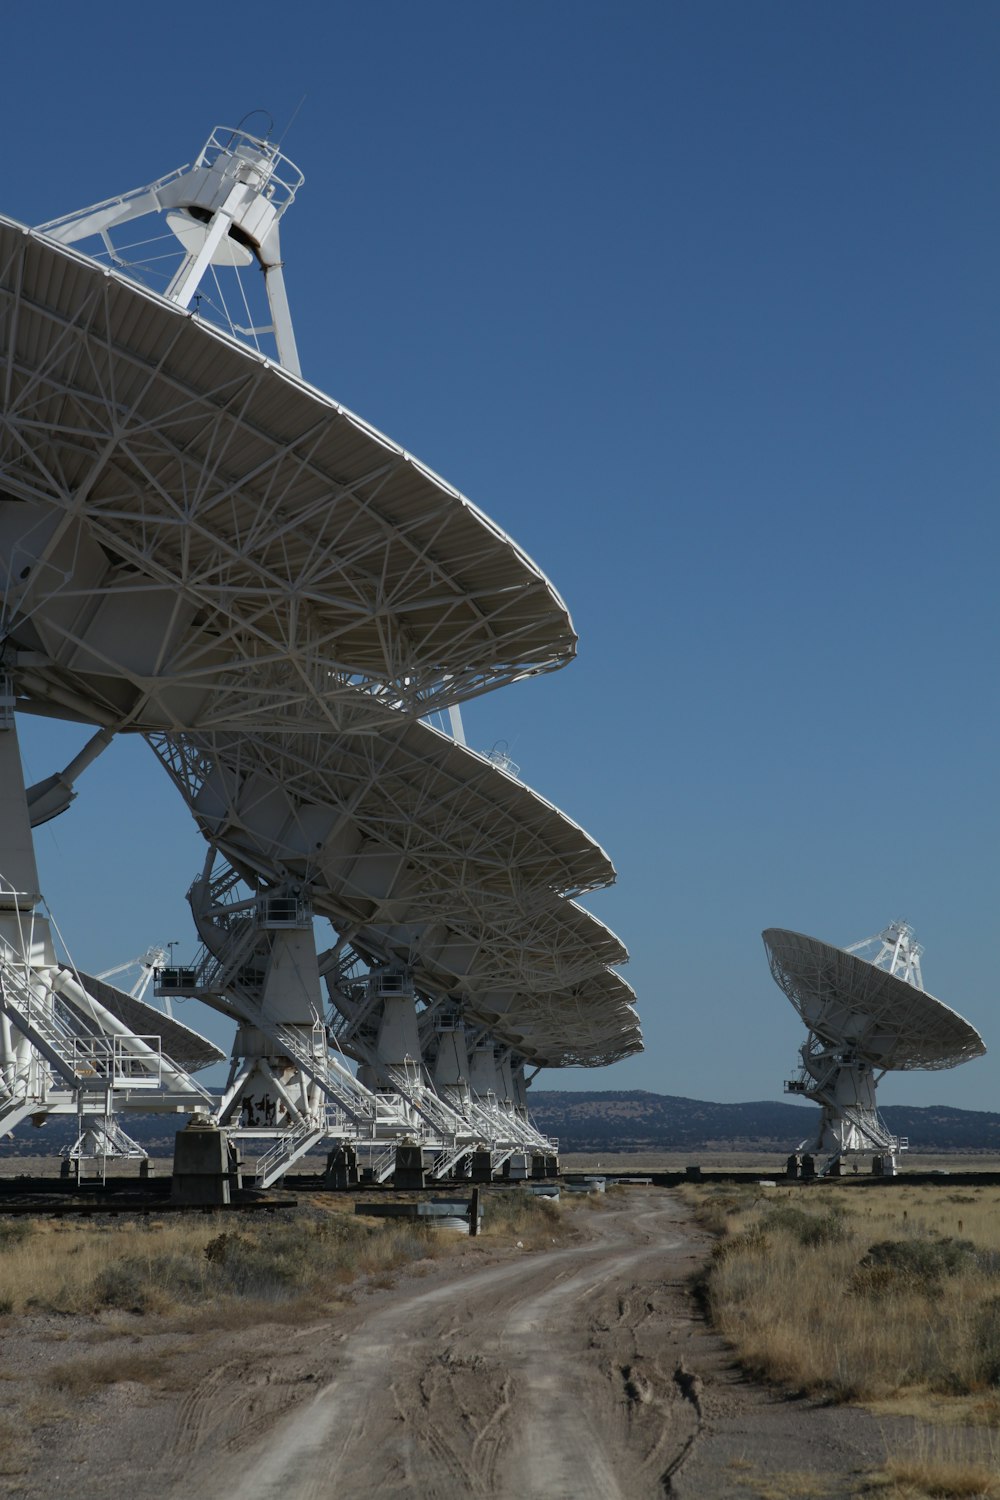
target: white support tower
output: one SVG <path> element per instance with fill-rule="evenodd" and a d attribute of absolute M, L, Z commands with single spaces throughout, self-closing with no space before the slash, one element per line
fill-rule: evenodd
<path fill-rule="evenodd" d="M 156 976 L 156 993 L 162 997 L 184 995 L 200 999 L 238 1021 L 230 1075 L 216 1110 L 217 1121 L 258 1157 L 256 1185 L 267 1188 L 309 1151 L 345 1144 L 371 1163 L 380 1181 L 393 1172 L 395 1146 L 417 1142 L 429 1153 L 431 1175 L 447 1175 L 475 1150 L 489 1150 L 499 1165 L 514 1150 L 554 1153 L 554 1147 L 517 1108 L 514 1080 L 509 1081 L 510 1101 L 501 1105 L 497 1096 L 504 1093 L 492 1040 L 484 1039 L 480 1048 L 489 1050 L 496 1086 L 481 1098 L 470 1085 L 470 1068 L 456 1030 L 451 1033 L 451 1089 L 438 1088 L 424 1055 L 420 1023 L 438 1008 L 417 995 L 410 972 L 398 965 L 370 964 L 362 975 L 338 946 L 331 955 L 317 956 L 307 893 L 298 885 L 248 887 L 234 870 L 210 851 L 202 875 L 188 895 L 203 949 L 193 964 L 163 967 Z M 319 994 L 324 973 L 332 1009 L 327 1019 Z M 338 962 L 355 973 L 350 984 L 338 972 Z"/>

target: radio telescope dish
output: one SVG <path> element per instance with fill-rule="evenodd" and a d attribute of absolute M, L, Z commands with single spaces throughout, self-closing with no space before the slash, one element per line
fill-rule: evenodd
<path fill-rule="evenodd" d="M 827 1044 L 846 1048 L 882 1070 L 942 1069 L 953 1067 L 986 1052 L 981 1037 L 971 1024 L 941 1001 L 889 969 L 875 965 L 855 953 L 794 932 L 772 929 L 763 934 L 773 976 L 811 1030 Z M 891 948 L 906 952 L 898 940 L 906 937 L 905 923 L 885 930 L 896 938 Z"/>
<path fill-rule="evenodd" d="M 628 959 L 621 941 L 597 918 L 564 896 L 610 883 L 615 874 L 607 857 L 577 825 L 494 763 L 421 723 L 397 723 L 375 735 L 309 740 L 287 736 L 152 737 L 154 748 L 185 798 L 207 842 L 249 880 L 273 886 L 292 877 L 309 889 L 311 905 L 356 943 L 386 962 L 406 965 L 425 993 L 461 996 L 469 1011 L 492 1025 L 502 1016 L 506 1034 L 535 1037 L 535 1023 L 526 1019 L 535 998 L 546 1007 L 546 1050 L 585 1048 L 605 1009 L 619 1013 L 611 1028 L 626 1052 L 637 1048 L 632 991 L 607 969 Z M 207 886 L 192 889 L 192 901 L 210 909 L 218 905 Z M 582 1030 L 576 1025 L 581 1006 L 588 1012 Z M 549 996 L 570 995 L 565 1006 Z"/>
<path fill-rule="evenodd" d="M 628 957 L 619 939 L 572 898 L 608 884 L 615 874 L 603 849 L 506 770 L 443 739 L 417 722 L 503 684 L 563 666 L 576 650 L 567 608 L 545 576 L 488 517 L 397 445 L 301 379 L 284 284 L 278 224 L 304 179 L 276 145 L 239 131 L 218 130 L 189 167 L 32 231 L 0 218 L 0 349 L 4 371 L 0 435 L 0 603 L 5 647 L 0 692 L 0 750 L 6 774 L 4 858 L 19 861 L 0 923 L 33 1013 L 36 989 L 45 1013 L 22 1034 L 78 1092 L 81 1084 L 44 1028 L 72 1008 L 85 1032 L 91 1015 L 116 1039 L 129 1022 L 170 1028 L 92 981 L 55 973 L 44 941 L 25 949 L 21 917 L 38 903 L 29 830 L 70 806 L 75 778 L 120 730 L 145 734 L 179 785 L 213 851 L 191 904 L 206 950 L 201 970 L 170 967 L 161 995 L 198 993 L 241 1023 L 219 1119 L 284 1134 L 257 1175 L 265 1186 L 342 1119 L 349 1117 L 366 1141 L 431 1120 L 461 1155 L 454 1113 L 429 1103 L 422 1083 L 415 978 L 427 1016 L 443 1003 L 478 1022 L 476 1047 L 507 1071 L 514 1119 L 514 1075 L 526 1061 L 604 1063 L 641 1046 L 631 989 L 610 967 Z M 333 965 L 351 948 L 385 972 L 369 974 L 369 1003 L 379 1015 L 378 1058 L 408 1078 L 405 1098 L 381 1102 L 330 1053 L 313 930 L 314 909 L 337 923 Z M 62 772 L 25 790 L 13 732 L 15 707 L 98 725 L 98 732 Z M 247 269 L 262 291 L 234 318 L 221 289 Z M 204 1095 L 164 1053 L 175 1096 Z M 176 1022 L 170 1034 L 188 1059 L 205 1054 Z M 157 244 L 134 224 L 151 216 L 162 220 Z"/>
<path fill-rule="evenodd" d="M 299 729 L 338 728 L 338 700 L 367 693 L 372 714 L 427 713 L 507 682 L 562 666 L 575 654 L 575 636 L 565 606 L 547 579 L 499 528 L 445 482 L 336 402 L 176 305 L 36 232 L 0 218 L 0 354 L 6 374 L 0 429 L 0 563 L 7 658 L 20 699 L 36 711 L 129 729 L 259 728 L 292 723 Z"/>
<path fill-rule="evenodd" d="M 796 932 L 771 928 L 762 933 L 772 974 L 809 1029 L 809 1038 L 801 1050 L 803 1075 L 786 1086 L 787 1090 L 821 1102 L 824 1112 L 817 1150 L 834 1151 L 828 1169 L 845 1154 L 873 1154 L 894 1159 L 901 1146 L 880 1120 L 875 1105 L 875 1086 L 885 1071 L 949 1069 L 984 1053 L 986 1049 L 976 1029 L 960 1015 L 923 989 L 919 948 L 907 923 L 893 923 L 875 938 L 842 949 Z M 874 961 L 861 957 L 861 951 L 872 951 Z"/>
<path fill-rule="evenodd" d="M 559 881 L 559 863 L 552 860 L 550 833 L 586 840 L 577 828 L 485 760 L 421 725 L 401 729 L 409 746 L 418 743 L 424 754 L 405 780 L 399 738 L 381 748 L 395 766 L 395 774 L 362 786 L 338 800 L 336 770 L 330 772 L 333 794 L 314 767 L 307 801 L 301 783 L 280 774 L 280 760 L 269 763 L 260 740 L 236 746 L 247 755 L 210 757 L 187 741 L 157 747 L 210 845 L 253 886 L 276 887 L 290 878 L 300 882 L 316 912 L 326 916 L 357 945 L 383 961 L 408 967 L 424 993 L 460 997 L 472 1013 L 492 1025 L 502 1015 L 507 1032 L 525 1034 L 524 1006 L 535 998 L 545 1002 L 548 1021 L 563 1015 L 562 1046 L 572 1045 L 574 1022 L 585 992 L 591 996 L 591 1030 L 597 1011 L 633 994 L 618 976 L 608 977 L 608 965 L 624 962 L 628 954 L 617 937 L 590 912 L 553 892 L 544 879 Z M 230 876 L 207 873 L 189 894 L 199 930 L 210 952 L 217 946 L 211 913 L 224 911 L 216 889 L 230 885 Z M 512 880 L 510 866 L 518 834 L 532 880 Z M 447 842 L 434 822 L 444 806 L 452 823 Z M 474 793 L 465 819 L 460 776 Z M 553 995 L 571 991 L 571 1004 L 563 1011 Z M 634 1037 L 634 1011 L 618 1027 Z M 422 787 L 427 800 L 406 801 L 409 792 Z M 539 855 L 548 847 L 548 868 Z"/>
<path fill-rule="evenodd" d="M 362 716 L 357 731 L 339 735 L 200 735 L 150 736 L 151 745 L 185 799 L 206 838 L 281 864 L 285 870 L 311 880 L 329 867 L 329 884 L 354 890 L 368 913 L 381 902 L 391 907 L 446 888 L 470 889 L 494 899 L 526 901 L 545 891 L 574 897 L 612 884 L 616 874 L 608 855 L 578 824 L 489 759 L 423 723 L 398 719 L 366 735 Z"/>
<path fill-rule="evenodd" d="M 495 1035 L 509 1037 L 533 1066 L 558 1067 L 594 1067 L 608 1065 L 642 1050 L 643 1043 L 632 987 L 616 972 L 604 968 L 565 990 L 546 993 L 523 993 L 512 996 L 506 1011 L 498 1013 L 487 1010 L 481 1004 L 468 1006 L 471 1014 L 486 1019 Z"/>

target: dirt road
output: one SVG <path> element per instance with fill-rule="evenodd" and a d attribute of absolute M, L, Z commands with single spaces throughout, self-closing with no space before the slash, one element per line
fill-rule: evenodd
<path fill-rule="evenodd" d="M 416 1500 L 663 1500 L 852 1498 L 882 1461 L 894 1424 L 854 1409 L 787 1399 L 743 1378 L 726 1346 L 706 1327 L 690 1297 L 689 1277 L 711 1249 L 679 1198 L 669 1191 L 635 1186 L 571 1217 L 579 1238 L 538 1252 L 487 1239 L 374 1282 L 352 1284 L 337 1310 L 308 1327 L 282 1319 L 280 1305 L 163 1318 L 39 1315 L 0 1321 L 0 1495 L 5 1500 L 45 1500 L 55 1492 L 90 1500 L 121 1494 L 132 1500 L 359 1500 L 393 1496 Z"/>
<path fill-rule="evenodd" d="M 588 1215 L 586 1243 L 494 1264 L 458 1276 L 445 1270 L 377 1301 L 340 1340 L 326 1381 L 316 1393 L 257 1429 L 244 1410 L 238 1440 L 232 1430 L 232 1380 L 203 1386 L 187 1401 L 174 1434 L 171 1494 L 210 1492 L 220 1500 L 346 1500 L 393 1495 L 448 1500 L 469 1496 L 513 1500 L 662 1500 L 664 1494 L 700 1500 L 758 1494 L 849 1496 L 857 1491 L 859 1471 L 876 1467 L 883 1451 L 878 1425 L 861 1413 L 783 1401 L 742 1381 L 726 1352 L 695 1317 L 684 1283 L 705 1252 L 705 1242 L 674 1195 L 634 1188 L 603 1212 Z M 315 1330 L 316 1353 L 332 1334 Z"/>

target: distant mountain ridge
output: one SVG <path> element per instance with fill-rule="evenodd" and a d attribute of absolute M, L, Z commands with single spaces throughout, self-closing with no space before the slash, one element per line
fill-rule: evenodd
<path fill-rule="evenodd" d="M 816 1131 L 820 1108 L 808 1103 L 756 1102 L 725 1104 L 641 1091 L 530 1091 L 528 1097 L 530 1114 L 540 1128 L 558 1138 L 562 1151 L 713 1151 L 754 1150 L 787 1154 Z M 881 1113 L 892 1132 L 909 1138 L 911 1150 L 979 1152 L 1000 1156 L 1000 1113 L 963 1110 L 945 1106 L 915 1107 L 887 1106 Z M 54 1117 L 39 1131 L 26 1122 L 0 1143 L 0 1158 L 57 1153 L 76 1139 L 76 1117 Z M 186 1124 L 185 1115 L 121 1116 L 123 1128 L 153 1155 L 172 1156 L 175 1132 Z"/>
<path fill-rule="evenodd" d="M 769 1101 L 723 1104 L 643 1091 L 529 1091 L 530 1114 L 541 1129 L 558 1138 L 563 1151 L 664 1151 L 760 1149 L 788 1153 L 816 1131 L 820 1108 L 813 1104 L 789 1104 Z M 1000 1155 L 1000 1113 L 963 1110 L 945 1106 L 915 1107 L 888 1106 L 880 1113 L 893 1133 L 908 1137 L 912 1151 L 981 1151 Z"/>

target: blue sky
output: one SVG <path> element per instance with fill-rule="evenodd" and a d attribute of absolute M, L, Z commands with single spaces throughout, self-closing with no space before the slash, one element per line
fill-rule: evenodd
<path fill-rule="evenodd" d="M 31 224 L 140 184 L 190 159 L 212 128 L 264 107 L 281 130 L 306 96 L 284 144 L 307 178 L 282 234 L 304 374 L 457 484 L 535 557 L 567 599 L 581 637 L 580 659 L 563 673 L 483 698 L 466 713 L 470 740 L 482 749 L 507 739 L 526 779 L 595 833 L 616 860 L 620 883 L 591 904 L 628 942 L 648 1051 L 608 1071 L 541 1075 L 539 1086 L 637 1088 L 725 1100 L 776 1097 L 793 1068 L 803 1028 L 769 977 L 759 931 L 777 924 L 846 944 L 906 916 L 925 945 L 925 983 L 979 1026 L 996 1053 L 951 1073 L 886 1078 L 881 1101 L 1000 1108 L 1000 1043 L 992 953 L 997 907 L 997 291 L 1000 10 L 989 4 L 603 3 L 245 5 L 222 12 L 182 2 L 171 7 L 8 7 L 7 141 L 2 211 Z M 148 751 L 128 742 L 91 768 L 71 813 L 38 834 L 43 886 L 78 963 L 101 968 L 192 930 L 183 895 L 203 856 L 193 824 Z M 47 776 L 79 747 L 80 731 L 30 722 L 22 731 L 30 776 Z M 221 1026 L 192 1001 L 184 1014 L 217 1036 Z"/>

